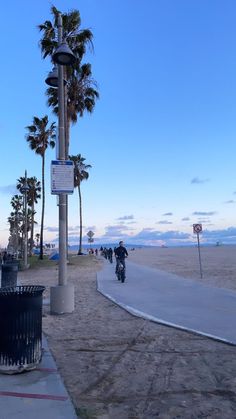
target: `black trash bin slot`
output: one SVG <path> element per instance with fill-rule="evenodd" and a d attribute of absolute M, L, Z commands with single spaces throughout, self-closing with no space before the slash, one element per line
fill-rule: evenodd
<path fill-rule="evenodd" d="M 33 369 L 40 363 L 42 356 L 42 296 L 45 286 L 17 286 L 17 287 L 0 288 L 0 372 L 9 374 L 13 373 L 17 373 Z"/>
<path fill-rule="evenodd" d="M 11 263 L 4 264 L 2 265 L 1 282 L 1 287 L 16 287 L 17 285 L 17 279 L 18 267 L 18 263 L 13 262 Z"/>

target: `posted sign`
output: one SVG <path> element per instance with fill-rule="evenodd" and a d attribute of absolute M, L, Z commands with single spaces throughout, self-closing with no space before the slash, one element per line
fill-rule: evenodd
<path fill-rule="evenodd" d="M 197 234 L 200 234 L 198 233 L 202 232 L 202 224 L 193 224 L 193 232 Z"/>
<path fill-rule="evenodd" d="M 51 163 L 51 194 L 72 194 L 74 191 L 74 165 L 72 161 L 70 160 L 53 160 Z"/>

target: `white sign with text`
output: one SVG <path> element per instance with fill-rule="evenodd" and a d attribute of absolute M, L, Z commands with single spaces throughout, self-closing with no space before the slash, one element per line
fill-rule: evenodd
<path fill-rule="evenodd" d="M 51 194 L 73 194 L 74 190 L 74 165 L 72 161 L 70 160 L 55 160 L 51 161 Z"/>

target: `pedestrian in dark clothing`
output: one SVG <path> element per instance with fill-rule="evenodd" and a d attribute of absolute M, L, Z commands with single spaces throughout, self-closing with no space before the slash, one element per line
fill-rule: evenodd
<path fill-rule="evenodd" d="M 111 264 L 113 262 L 112 258 L 113 254 L 113 251 L 111 247 L 108 249 L 108 258 Z"/>
<path fill-rule="evenodd" d="M 4 251 L 2 259 L 3 261 L 3 263 L 5 263 L 8 257 L 7 253 L 8 252 Z"/>
<path fill-rule="evenodd" d="M 126 268 L 125 263 L 125 258 L 128 257 L 128 253 L 126 247 L 125 249 L 124 242 L 122 241 L 119 242 L 119 248 L 118 246 L 115 250 L 116 264 L 116 272 L 117 274 L 117 269 L 119 261 L 121 261 L 124 267 L 124 269 Z"/>

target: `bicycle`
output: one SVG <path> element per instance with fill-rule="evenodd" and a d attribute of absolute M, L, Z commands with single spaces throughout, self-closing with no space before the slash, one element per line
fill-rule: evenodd
<path fill-rule="evenodd" d="M 118 280 L 122 282 L 123 284 L 125 280 L 125 268 L 124 261 L 122 259 L 118 259 L 117 257 L 117 262 L 116 273 Z"/>

